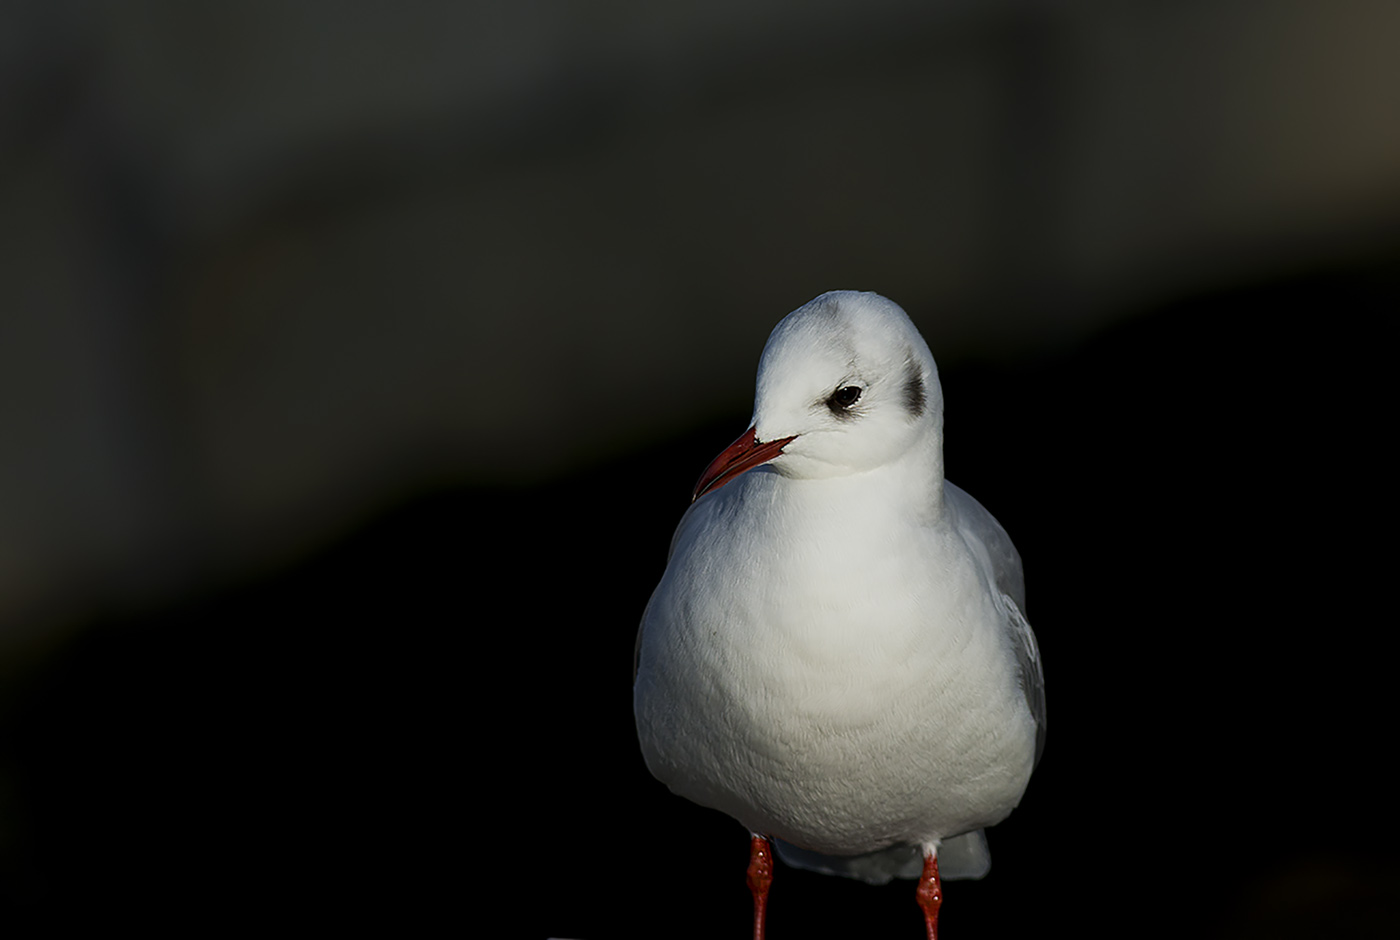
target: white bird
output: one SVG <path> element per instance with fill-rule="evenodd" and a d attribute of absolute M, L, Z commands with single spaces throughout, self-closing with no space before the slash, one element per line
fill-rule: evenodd
<path fill-rule="evenodd" d="M 787 863 L 880 884 L 896 877 L 916 878 L 930 939 L 935 938 L 942 877 L 982 877 L 991 863 L 982 830 L 1006 818 L 1022 797 L 1044 744 L 1045 714 L 1042 671 L 1035 638 L 1025 617 L 1022 563 L 1004 528 L 977 501 L 942 476 L 942 395 L 933 356 L 901 307 L 878 294 L 840 291 L 821 295 L 784 318 L 771 333 L 760 360 L 752 426 L 704 471 L 673 539 L 667 569 L 646 608 L 637 641 L 634 707 L 641 748 L 650 772 L 678 795 L 729 814 L 750 830 L 756 938 L 762 938 L 772 865 L 769 839 Z"/>

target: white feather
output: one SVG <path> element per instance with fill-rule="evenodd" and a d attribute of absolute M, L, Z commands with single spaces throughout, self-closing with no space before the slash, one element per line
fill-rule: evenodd
<path fill-rule="evenodd" d="M 872 881 L 918 876 L 919 846 L 940 844 L 945 877 L 980 877 L 991 863 L 980 830 L 1005 818 L 1018 803 L 1030 778 L 1044 724 L 1043 686 L 1034 638 L 1025 619 L 1020 560 L 1004 530 L 974 499 L 942 479 L 942 396 L 933 357 L 901 308 L 879 295 L 833 291 L 791 313 L 773 330 L 760 363 L 753 425 L 760 442 L 795 436 L 782 454 L 702 496 L 681 519 L 666 572 L 648 604 L 641 627 L 634 704 L 642 750 L 650 771 L 679 795 L 729 814 L 752 831 L 778 838 L 780 855 L 795 864 Z M 858 385 L 861 396 L 849 411 L 827 404 L 837 388 Z"/>

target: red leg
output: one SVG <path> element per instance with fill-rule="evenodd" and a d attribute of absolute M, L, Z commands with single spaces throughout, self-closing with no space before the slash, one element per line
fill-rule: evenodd
<path fill-rule="evenodd" d="M 751 855 L 747 875 L 747 882 L 753 896 L 754 908 L 754 940 L 763 940 L 765 923 L 767 900 L 773 874 L 773 859 L 771 845 L 765 837 L 754 834 L 751 840 Z"/>
<path fill-rule="evenodd" d="M 942 899 L 941 886 L 935 849 L 926 849 L 922 875 L 919 881 L 916 893 L 917 900 L 924 913 L 926 924 L 928 940 L 937 940 L 937 918 Z"/>

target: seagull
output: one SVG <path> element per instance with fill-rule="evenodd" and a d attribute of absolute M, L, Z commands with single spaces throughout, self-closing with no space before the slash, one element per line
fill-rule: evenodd
<path fill-rule="evenodd" d="M 635 651 L 634 709 L 641 750 L 651 774 L 679 796 L 726 813 L 749 829 L 755 940 L 762 940 L 775 851 L 789 865 L 880 884 L 897 877 L 915 879 L 929 939 L 936 940 L 942 878 L 981 878 L 991 865 L 984 830 L 1005 818 L 1021 799 L 1044 745 L 1045 705 L 1040 653 L 1026 617 L 1021 559 L 1004 529 L 981 504 L 943 477 L 942 393 L 933 357 L 915 325 L 897 304 L 875 293 L 836 291 L 820 295 L 777 323 L 761 354 L 751 426 L 704 470 L 671 543 L 668 565 L 643 614 Z"/>

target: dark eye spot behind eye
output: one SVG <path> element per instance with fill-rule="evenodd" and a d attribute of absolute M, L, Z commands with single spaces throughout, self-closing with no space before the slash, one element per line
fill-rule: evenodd
<path fill-rule="evenodd" d="M 925 409 L 926 401 L 925 387 L 918 366 L 910 362 L 903 387 L 905 407 L 913 417 L 920 417 Z"/>
<path fill-rule="evenodd" d="M 840 417 L 850 417 L 850 409 L 859 401 L 863 390 L 857 385 L 848 385 L 837 389 L 826 401 L 828 408 L 836 415 Z"/>

